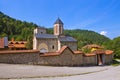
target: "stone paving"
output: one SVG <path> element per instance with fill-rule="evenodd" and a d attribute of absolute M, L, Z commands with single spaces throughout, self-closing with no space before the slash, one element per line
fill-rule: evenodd
<path fill-rule="evenodd" d="M 112 78 L 110 77 L 116 76 L 116 79 L 113 79 L 114 80 L 120 80 L 120 76 L 119 78 L 118 75 L 115 74 L 120 74 L 120 66 L 116 67 L 108 66 L 100 66 L 84 67 L 57 67 L 47 66 L 31 65 L 27 65 L 11 64 L 0 64 L 0 80 L 9 80 L 7 79 L 12 80 L 88 80 L 89 77 L 89 80 L 101 80 L 101 79 L 96 79 L 97 76 L 97 78 L 102 77 L 102 79 L 103 80 L 112 80 L 112 79 L 104 79 L 107 77 Z M 117 79 L 118 77 L 119 79 Z M 108 76 L 105 76 L 106 75 Z"/>

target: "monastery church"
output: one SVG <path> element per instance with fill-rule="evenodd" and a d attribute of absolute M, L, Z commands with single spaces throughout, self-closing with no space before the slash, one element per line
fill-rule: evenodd
<path fill-rule="evenodd" d="M 54 34 L 47 34 L 46 32 L 46 28 L 41 27 L 34 29 L 34 33 L 33 44 L 33 48 L 34 50 L 38 50 L 43 53 L 48 52 L 55 52 L 60 50 L 61 48 L 62 47 L 66 45 L 67 46 L 72 50 L 77 50 L 77 40 L 72 37 L 68 36 L 65 36 L 64 33 L 64 25 L 62 21 L 61 21 L 59 17 L 55 22 L 54 25 Z"/>

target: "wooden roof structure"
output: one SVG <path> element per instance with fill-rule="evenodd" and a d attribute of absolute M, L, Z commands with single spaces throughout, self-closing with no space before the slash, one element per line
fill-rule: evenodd
<path fill-rule="evenodd" d="M 8 48 L 11 49 L 26 49 L 26 47 L 27 41 L 15 41 L 11 40 L 13 41 L 8 41 Z"/>

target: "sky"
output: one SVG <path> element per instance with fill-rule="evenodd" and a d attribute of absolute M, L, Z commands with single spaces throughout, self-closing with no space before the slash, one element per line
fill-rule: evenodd
<path fill-rule="evenodd" d="M 106 36 L 112 39 L 116 37 L 120 36 L 120 0 L 0 0 L 0 11 L 9 16 L 19 20 L 30 22 L 32 22 L 38 25 L 43 26 L 47 28 L 52 28 L 54 23 L 58 17 L 63 21 L 64 25 L 64 29 L 76 29 L 91 30 Z"/>

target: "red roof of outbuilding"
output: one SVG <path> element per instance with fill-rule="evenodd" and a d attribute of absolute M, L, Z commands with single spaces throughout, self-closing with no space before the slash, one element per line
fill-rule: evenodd
<path fill-rule="evenodd" d="M 112 54 L 114 52 L 111 50 L 107 50 L 106 49 L 105 54 Z"/>

